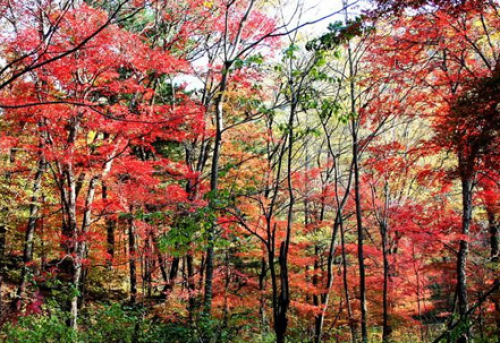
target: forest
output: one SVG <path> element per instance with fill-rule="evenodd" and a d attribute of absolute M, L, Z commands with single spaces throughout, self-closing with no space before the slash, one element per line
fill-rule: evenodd
<path fill-rule="evenodd" d="M 500 0 L 307 0 L 0 0 L 0 341 L 11 343 L 274 343 L 477 343 L 500 342 Z"/>

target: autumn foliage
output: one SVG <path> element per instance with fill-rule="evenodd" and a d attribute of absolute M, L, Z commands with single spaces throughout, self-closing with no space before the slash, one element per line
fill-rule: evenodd
<path fill-rule="evenodd" d="M 500 8 L 496 1 L 374 1 L 355 18 L 351 2 L 324 20 L 332 21 L 325 31 L 306 36 L 312 22 L 302 24 L 303 5 L 282 7 L 259 0 L 103 1 L 0 0 L 0 339 L 6 342 L 376 342 L 498 342 L 500 331 L 500 199 L 498 150 L 500 141 Z"/>

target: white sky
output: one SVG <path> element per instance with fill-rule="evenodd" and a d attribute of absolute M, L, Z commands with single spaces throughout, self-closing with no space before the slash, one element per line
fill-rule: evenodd
<path fill-rule="evenodd" d="M 330 14 L 340 10 L 343 8 L 343 0 L 290 0 L 287 11 L 288 12 L 292 13 L 298 1 L 304 2 L 304 13 L 301 22 L 306 22 L 316 20 Z M 309 26 L 302 31 L 306 32 L 309 35 L 320 35 L 326 31 L 329 24 L 338 20 L 343 20 L 345 15 L 343 12 L 341 14 L 334 16 L 314 25 Z M 367 8 L 366 0 L 349 0 L 348 2 L 353 5 L 348 11 L 351 16 L 354 16 L 360 13 L 362 7 Z"/>
<path fill-rule="evenodd" d="M 303 4 L 303 13 L 299 19 L 297 14 L 287 29 L 292 29 L 299 24 L 315 21 L 318 19 L 343 9 L 343 0 L 277 0 L 281 6 L 277 5 L 275 9 L 278 14 L 284 17 L 283 20 L 288 21 L 290 20 L 297 8 L 297 4 Z M 317 37 L 327 32 L 327 26 L 331 23 L 345 18 L 345 14 L 343 11 L 337 15 L 333 16 L 313 25 L 309 25 L 300 29 L 300 36 L 306 36 L 308 40 Z M 189 84 L 188 89 L 193 89 L 202 87 L 201 81 L 192 76 L 181 76 L 176 79 L 177 82 L 186 82 Z M 348 0 L 351 4 L 356 2 L 356 5 L 348 10 L 350 16 L 354 16 L 360 12 L 360 8 L 357 4 L 368 1 L 369 0 Z M 193 65 L 203 66 L 207 63 L 205 59 L 201 59 Z"/>

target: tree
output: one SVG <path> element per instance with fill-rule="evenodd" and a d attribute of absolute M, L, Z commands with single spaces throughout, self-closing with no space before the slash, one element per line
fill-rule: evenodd
<path fill-rule="evenodd" d="M 81 49 L 78 53 L 61 58 L 33 71 L 31 78 L 18 82 L 4 101 L 10 108 L 6 113 L 7 120 L 26 124 L 41 139 L 37 148 L 29 147 L 38 158 L 38 170 L 35 176 L 33 196 L 25 242 L 24 265 L 30 265 L 33 255 L 33 238 L 38 207 L 37 200 L 44 170 L 50 168 L 54 184 L 60 194 L 62 233 L 63 260 L 70 259 L 71 267 L 68 271 L 72 279 L 71 314 L 71 326 L 76 329 L 77 323 L 78 294 L 82 278 L 83 265 L 88 253 L 87 244 L 98 181 L 105 180 L 117 161 L 123 161 L 140 148 L 150 149 L 152 143 L 159 139 L 182 140 L 202 112 L 197 106 L 188 102 L 174 106 L 151 103 L 156 90 L 148 82 L 149 75 L 175 73 L 188 65 L 184 62 L 177 60 L 167 52 L 151 49 L 137 37 L 112 25 L 108 27 L 92 40 L 92 45 Z M 60 29 L 66 36 L 60 37 L 59 48 L 64 49 L 82 34 L 95 31 L 107 18 L 105 13 L 82 5 L 78 10 L 66 13 L 64 26 Z M 139 168 L 149 167 L 149 174 L 155 173 L 154 168 L 169 168 L 167 159 L 160 163 L 155 161 L 151 166 L 135 164 Z M 28 269 L 24 267 L 22 279 L 18 293 L 19 301 L 23 296 Z M 132 41 L 137 53 L 134 57 L 124 50 Z M 90 22 L 82 20 L 81 14 L 87 13 L 94 21 Z M 131 178 L 136 171 L 132 170 L 118 178 Z M 158 62 L 144 64 L 144 57 Z"/>

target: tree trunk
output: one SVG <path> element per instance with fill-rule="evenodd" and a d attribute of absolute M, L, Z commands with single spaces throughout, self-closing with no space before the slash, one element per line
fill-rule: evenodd
<path fill-rule="evenodd" d="M 3 270 L 5 245 L 5 240 L 6 228 L 4 225 L 0 225 L 0 318 L 2 318 L 3 314 L 2 308 L 3 304 L 2 293 L 3 278 L 3 274 L 1 271 Z"/>
<path fill-rule="evenodd" d="M 195 271 L 193 253 L 192 251 L 187 253 L 186 257 L 187 271 L 187 278 L 188 298 L 188 302 L 189 322 L 192 323 L 194 319 L 194 312 L 196 308 L 196 299 L 195 292 L 196 288 L 195 279 Z"/>
<path fill-rule="evenodd" d="M 168 275 L 164 257 L 163 257 L 162 253 L 158 247 L 158 240 L 156 236 L 152 233 L 151 232 L 152 239 L 152 243 L 155 251 L 157 255 L 157 259 L 160 271 L 164 284 L 164 286 L 161 292 L 161 298 L 166 300 L 167 296 L 166 291 L 169 281 L 169 277 Z"/>
<path fill-rule="evenodd" d="M 271 279 L 272 295 L 273 322 L 273 327 L 276 334 L 278 341 L 278 332 L 277 328 L 279 308 L 278 301 L 278 277 L 276 272 L 274 247 L 273 244 L 272 239 L 270 236 L 271 243 L 268 247 L 268 255 L 270 275 Z M 270 223 L 268 220 L 267 224 L 268 230 L 268 234 L 271 230 L 270 227 Z"/>
<path fill-rule="evenodd" d="M 329 302 L 331 288 L 333 284 L 334 278 L 333 266 L 334 260 L 335 244 L 342 219 L 341 220 L 342 213 L 340 208 L 338 211 L 335 220 L 331 238 L 327 263 L 327 271 L 326 292 L 321 298 L 322 310 L 320 314 L 316 316 L 315 328 L 314 343 L 320 343 L 322 340 L 324 319 L 325 317 Z"/>
<path fill-rule="evenodd" d="M 130 291 L 130 302 L 135 305 L 137 298 L 137 283 L 136 260 L 136 248 L 135 225 L 133 215 L 133 208 L 130 208 L 130 211 L 128 219 L 128 237 L 129 259 L 129 269 Z"/>
<path fill-rule="evenodd" d="M 468 244 L 467 240 L 461 240 L 459 244 L 459 250 L 457 258 L 457 292 L 458 308 L 459 314 L 462 319 L 466 316 L 468 309 L 467 278 L 467 270 Z M 462 205 L 463 209 L 462 228 L 462 234 L 468 236 L 471 222 L 472 220 L 472 212 L 473 206 L 472 202 L 473 190 L 473 178 L 469 172 L 462 172 L 461 180 L 462 186 Z M 471 333 L 469 328 L 467 326 L 467 330 L 463 333 L 459 339 L 459 342 L 466 342 L 470 340 Z M 461 153 L 459 156 L 459 163 L 464 166 L 464 159 Z"/>
<path fill-rule="evenodd" d="M 348 269 L 347 262 L 347 256 L 345 246 L 345 235 L 343 221 L 341 218 L 340 227 L 341 245 L 342 263 L 343 271 L 342 276 L 343 274 L 343 285 L 346 302 L 348 317 L 349 326 L 351 333 L 351 342 L 356 343 L 357 341 L 356 321 L 353 318 L 350 297 L 347 273 Z"/>
<path fill-rule="evenodd" d="M 261 260 L 261 270 L 259 276 L 259 289 L 261 294 L 260 295 L 260 310 L 259 308 L 261 323 L 264 328 L 266 324 L 266 319 L 265 308 L 266 300 L 264 294 L 266 283 L 265 281 L 266 277 L 267 269 L 267 265 L 265 257 L 264 256 Z"/>
<path fill-rule="evenodd" d="M 290 303 L 289 290 L 288 272 L 286 242 L 282 241 L 280 248 L 279 262 L 280 270 L 280 293 L 278 298 L 277 309 L 278 310 L 275 317 L 275 328 L 277 343 L 284 343 L 286 338 L 286 333 L 288 324 L 287 311 Z"/>
<path fill-rule="evenodd" d="M 380 223 L 380 228 L 382 240 L 383 266 L 383 335 L 382 333 L 383 342 L 386 343 L 390 341 L 390 336 L 392 332 L 392 329 L 389 323 L 389 290 L 390 266 L 388 254 L 388 240 L 387 223 L 385 222 Z"/>
<path fill-rule="evenodd" d="M 73 259 L 73 265 L 74 271 L 72 288 L 73 286 L 73 294 L 71 299 L 70 320 L 70 325 L 75 331 L 77 330 L 79 290 L 83 274 L 83 261 L 86 256 L 86 237 L 91 221 L 91 206 L 94 200 L 95 188 L 98 177 L 92 177 L 89 183 L 85 204 L 85 210 L 81 230 L 79 234 L 77 228 L 75 228 L 75 236 L 76 255 Z M 74 189 L 76 188 L 72 187 L 70 188 Z M 74 220 L 76 222 L 76 216 Z"/>
<path fill-rule="evenodd" d="M 218 195 L 219 167 L 220 154 L 222 145 L 223 119 L 223 106 L 227 85 L 231 63 L 227 62 L 224 66 L 222 72 L 222 79 L 218 90 L 219 94 L 215 101 L 215 140 L 213 150 L 210 184 L 211 198 L 211 207 L 215 212 Z M 206 267 L 204 295 L 204 309 L 205 313 L 210 314 L 212 309 L 213 287 L 214 255 L 215 221 L 208 230 L 206 257 Z"/>
<path fill-rule="evenodd" d="M 107 264 L 109 269 L 113 268 L 112 267 L 114 255 L 115 237 L 114 238 L 115 226 L 115 222 L 112 218 L 106 217 L 105 224 L 106 222 L 106 228 L 107 240 L 106 238 L 107 246 L 108 259 Z M 102 184 L 102 196 L 103 200 L 108 198 L 108 189 L 105 183 L 103 181 Z"/>
<path fill-rule="evenodd" d="M 359 152 L 357 132 L 358 128 L 357 122 L 354 118 L 352 121 L 352 133 L 353 145 L 352 149 L 354 172 L 354 190 L 357 231 L 357 237 L 358 249 L 357 253 L 359 269 L 360 289 L 359 297 L 360 301 L 361 319 L 362 343 L 368 343 L 367 318 L 366 295 L 366 283 L 364 257 L 364 230 L 362 220 L 362 214 L 360 190 L 360 181 L 358 156 Z M 354 84 L 351 87 L 351 98 L 354 99 Z M 353 105 L 353 114 L 355 110 L 354 101 L 352 99 Z"/>
<path fill-rule="evenodd" d="M 29 271 L 29 265 L 33 258 L 33 242 L 36 224 L 39 208 L 38 200 L 42 182 L 42 180 L 46 165 L 44 158 L 42 156 L 38 163 L 37 171 L 35 175 L 33 186 L 33 194 L 30 200 L 29 214 L 28 221 L 26 228 L 25 237 L 23 256 L 23 266 L 21 272 L 21 280 L 17 291 L 16 308 L 21 308 L 23 300 Z"/>
<path fill-rule="evenodd" d="M 289 141 L 287 157 L 287 183 L 289 202 L 288 206 L 286 235 L 285 239 L 280 246 L 279 262 L 280 270 L 280 292 L 277 305 L 277 312 L 275 316 L 275 330 L 277 339 L 277 343 L 284 343 L 286 338 L 286 334 L 288 323 L 287 313 L 290 302 L 288 271 L 288 255 L 293 222 L 293 215 L 295 200 L 295 196 L 293 191 L 292 174 L 293 150 L 295 138 L 293 129 L 298 100 L 293 81 L 291 79 L 289 83 L 292 96 L 291 105 L 288 123 L 288 141 Z"/>
<path fill-rule="evenodd" d="M 71 237 L 67 243 L 68 255 L 72 256 L 72 269 L 70 273 L 72 276 L 70 306 L 70 317 L 69 324 L 72 329 L 77 330 L 78 310 L 78 286 L 81 275 L 81 269 L 79 266 L 80 262 L 77 255 L 78 243 L 79 239 L 76 216 L 76 189 L 72 173 L 68 170 L 65 174 L 69 184 L 69 191 L 68 196 L 66 199 L 68 224 L 67 228 L 71 233 Z"/>
<path fill-rule="evenodd" d="M 320 343 L 322 339 L 324 316 L 323 311 L 314 317 L 314 343 Z M 313 272 L 314 272 L 312 283 L 316 289 L 320 284 L 318 274 L 320 271 L 320 266 L 319 262 L 320 256 L 320 247 L 317 245 L 315 245 L 315 251 L 314 256 L 315 254 L 314 268 Z M 313 294 L 313 302 L 314 306 L 318 307 L 323 303 L 322 294 Z"/>
<path fill-rule="evenodd" d="M 347 47 L 348 53 L 349 75 L 349 91 L 350 109 L 352 118 L 351 122 L 352 150 L 354 173 L 354 194 L 357 230 L 357 246 L 358 244 L 357 254 L 359 270 L 359 282 L 360 286 L 359 297 L 360 301 L 361 323 L 362 343 L 368 343 L 367 318 L 366 295 L 366 283 L 364 257 L 364 231 L 362 219 L 362 214 L 360 190 L 359 155 L 358 126 L 358 122 L 356 117 L 356 105 L 355 82 L 354 78 L 356 73 L 353 58 L 352 50 L 349 41 Z M 347 0 L 344 0 L 345 12 L 345 21 L 348 22 L 347 4 Z"/>
<path fill-rule="evenodd" d="M 2 308 L 3 302 L 2 294 L 3 274 L 2 274 L 5 255 L 7 226 L 6 223 L 0 223 L 0 318 L 4 317 L 3 316 Z M 12 165 L 14 164 L 16 158 L 16 154 L 17 150 L 15 148 L 11 148 L 9 152 L 9 164 Z M 11 174 L 9 170 L 5 174 L 5 183 L 7 187 L 11 188 Z M 9 213 L 9 209 L 7 205 L 1 209 L 5 214 L 5 220 L 7 223 Z"/>
<path fill-rule="evenodd" d="M 168 279 L 168 283 L 165 287 L 164 292 L 166 292 L 166 297 L 168 298 L 171 293 L 173 292 L 178 273 L 179 267 L 180 258 L 176 256 L 172 260 Z"/>
<path fill-rule="evenodd" d="M 151 299 L 152 298 L 153 286 L 153 275 L 154 266 L 155 262 L 153 258 L 153 241 L 152 234 L 150 231 L 147 235 L 147 238 L 145 244 L 148 244 L 145 248 L 144 265 L 144 279 L 146 294 L 146 298 Z"/>

